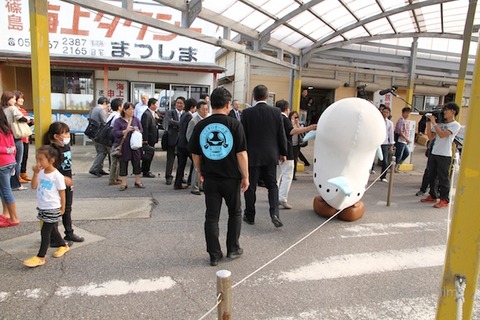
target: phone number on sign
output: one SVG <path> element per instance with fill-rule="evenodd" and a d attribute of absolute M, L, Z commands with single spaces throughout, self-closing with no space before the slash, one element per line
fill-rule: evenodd
<path fill-rule="evenodd" d="M 55 40 L 49 40 L 49 49 L 61 49 L 61 52 L 64 54 L 87 55 L 88 53 L 87 48 L 85 48 L 86 40 L 84 39 L 66 38 L 62 38 L 61 41 Z M 29 38 L 8 38 L 8 46 L 13 47 L 20 47 L 27 48 L 31 46 L 31 42 Z M 61 43 L 61 46 L 58 45 Z"/>

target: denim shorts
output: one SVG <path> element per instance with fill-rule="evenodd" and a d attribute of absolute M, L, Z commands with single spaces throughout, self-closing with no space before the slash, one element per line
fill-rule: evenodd
<path fill-rule="evenodd" d="M 0 198 L 4 200 L 7 204 L 13 203 L 15 200 L 10 184 L 10 179 L 11 177 L 16 164 L 11 164 L 1 167 L 0 168 Z"/>

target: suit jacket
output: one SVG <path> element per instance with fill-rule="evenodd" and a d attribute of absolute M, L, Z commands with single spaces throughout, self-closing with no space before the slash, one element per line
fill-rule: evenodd
<path fill-rule="evenodd" d="M 164 119 L 166 130 L 167 128 L 168 136 L 168 146 L 176 146 L 177 144 L 179 131 L 179 127 L 180 119 L 178 118 L 178 114 L 176 109 L 171 109 L 166 112 L 165 119 Z"/>
<path fill-rule="evenodd" d="M 231 110 L 230 111 L 228 115 L 229 116 L 236 119 L 240 121 L 241 119 L 241 113 L 239 110 L 238 112 L 240 116 L 240 119 L 237 119 L 235 112 L 235 110 L 233 109 Z"/>
<path fill-rule="evenodd" d="M 184 112 L 181 117 L 179 127 L 179 135 L 177 144 L 177 148 L 184 148 L 186 149 L 188 143 L 187 141 L 186 134 L 188 126 L 188 124 L 191 120 L 193 115 L 189 112 Z"/>
<path fill-rule="evenodd" d="M 278 164 L 279 155 L 287 156 L 287 144 L 285 132 L 281 115 L 280 109 L 270 106 L 264 102 L 259 102 L 254 107 L 248 108 L 243 111 L 241 121 L 243 125 L 246 137 L 249 166 L 255 166 L 274 165 Z"/>
<path fill-rule="evenodd" d="M 154 146 L 158 141 L 158 128 L 157 123 L 150 109 L 148 109 L 142 114 L 141 119 L 141 123 L 143 128 L 143 132 L 142 137 L 143 141 L 147 141 L 147 145 Z"/>

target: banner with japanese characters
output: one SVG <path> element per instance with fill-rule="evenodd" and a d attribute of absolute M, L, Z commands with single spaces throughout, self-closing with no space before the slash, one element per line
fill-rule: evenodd
<path fill-rule="evenodd" d="M 216 47 L 211 45 L 127 20 L 91 10 L 57 0 L 49 0 L 48 4 L 49 38 L 50 54 L 54 56 L 104 59 L 112 62 L 116 59 L 121 60 L 137 60 L 169 63 L 214 63 Z M 31 53 L 29 9 L 29 0 L 0 0 L 1 5 L 0 16 L 0 52 Z M 181 19 L 181 13 L 174 9 L 154 3 L 142 2 L 141 4 L 135 3 L 134 10 L 149 17 L 179 26 Z M 190 29 L 212 36 L 215 36 L 215 25 L 196 18 Z M 104 1 L 112 5 L 121 6 L 121 1 Z"/>

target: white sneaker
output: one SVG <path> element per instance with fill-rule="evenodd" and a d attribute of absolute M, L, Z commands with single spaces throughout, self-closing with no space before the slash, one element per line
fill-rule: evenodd
<path fill-rule="evenodd" d="M 382 182 L 388 183 L 388 180 L 385 178 L 380 179 L 381 183 Z"/>
<path fill-rule="evenodd" d="M 279 205 L 280 205 L 286 209 L 291 209 L 293 208 L 289 203 L 288 205 L 287 201 L 279 201 Z"/>
<path fill-rule="evenodd" d="M 376 173 L 375 170 L 370 170 L 370 174 L 375 174 Z"/>

